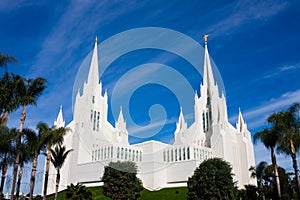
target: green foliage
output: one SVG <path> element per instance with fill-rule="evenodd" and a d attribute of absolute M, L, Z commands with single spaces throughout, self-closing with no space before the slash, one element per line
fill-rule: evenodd
<path fill-rule="evenodd" d="M 104 195 L 114 200 L 137 199 L 142 195 L 140 194 L 143 189 L 142 183 L 140 179 L 136 177 L 137 171 L 137 169 L 135 163 L 131 162 L 112 162 L 107 166 L 105 167 L 104 176 L 103 174 L 102 181 L 104 182 L 103 191 Z"/>
<path fill-rule="evenodd" d="M 79 183 L 75 184 L 77 185 L 72 184 L 68 186 L 67 185 L 67 189 L 65 193 L 65 199 L 68 200 L 93 200 L 92 192 L 88 190 L 87 189 L 86 187 Z"/>
<path fill-rule="evenodd" d="M 200 199 L 206 200 L 209 199 L 234 199 L 236 191 L 235 183 L 233 182 L 232 173 L 232 169 L 229 163 L 219 158 L 214 158 L 203 161 L 195 171 L 193 176 L 188 178 L 188 191 L 187 195 L 189 200 Z"/>
<path fill-rule="evenodd" d="M 58 169 L 62 168 L 63 165 L 68 155 L 72 150 L 73 149 L 68 150 L 67 151 L 65 146 L 57 145 L 54 150 L 52 148 L 51 151 L 51 161 L 53 165 L 56 169 Z"/>

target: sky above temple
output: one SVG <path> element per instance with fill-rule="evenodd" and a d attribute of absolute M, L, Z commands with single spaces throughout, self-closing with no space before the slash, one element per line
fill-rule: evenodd
<path fill-rule="evenodd" d="M 210 55 L 216 64 L 225 86 L 229 120 L 235 127 L 239 108 L 241 108 L 244 118 L 252 134 L 267 126 L 266 119 L 271 113 L 285 109 L 294 102 L 300 102 L 300 59 L 299 55 L 300 37 L 300 1 L 277 1 L 273 0 L 259 1 L 214 1 L 210 2 L 194 0 L 188 1 L 167 1 L 162 0 L 140 1 L 117 1 L 113 0 L 95 1 L 45 1 L 1 0 L 0 5 L 0 51 L 15 56 L 19 62 L 17 66 L 9 65 L 8 70 L 28 78 L 43 77 L 48 80 L 47 88 L 38 101 L 37 107 L 29 106 L 25 126 L 34 128 L 40 120 L 52 125 L 59 110 L 59 105 L 63 106 L 64 118 L 68 124 L 72 119 L 72 105 L 73 87 L 77 73 L 83 61 L 92 50 L 96 35 L 98 39 L 98 45 L 116 35 L 125 31 L 148 27 L 164 28 L 178 32 L 196 41 L 203 46 L 203 34 L 210 34 L 208 41 Z M 127 85 L 142 79 L 146 80 L 155 73 L 155 67 L 168 66 L 178 71 L 189 83 L 194 91 L 199 94 L 199 86 L 202 80 L 201 76 L 186 60 L 175 54 L 164 50 L 149 47 L 132 51 L 117 58 L 102 74 L 103 90 L 107 90 L 110 100 L 117 82 L 120 78 L 125 78 L 120 91 L 126 94 Z M 159 120 L 151 124 L 148 113 L 152 105 L 160 104 L 164 107 L 167 119 L 162 131 L 149 138 L 167 142 L 171 142 L 181 106 L 180 102 L 168 87 L 163 87 L 156 84 L 143 84 L 133 93 L 129 102 L 129 108 L 131 116 L 145 130 L 161 124 Z M 270 162 L 269 153 L 258 143 L 255 147 L 256 162 L 263 160 Z M 11 115 L 9 126 L 18 128 L 20 109 Z M 292 164 L 289 157 L 279 156 L 279 164 L 286 166 L 287 170 L 292 170 Z M 193 114 L 183 107 L 184 116 L 190 125 L 193 120 Z M 175 40 L 178 49 L 185 48 L 187 44 L 179 40 Z M 153 39 L 160 37 L 147 32 L 144 38 Z M 110 122 L 114 124 L 114 115 L 110 109 L 109 118 Z M 144 66 L 143 70 L 129 74 L 138 66 Z M 141 140 L 131 137 L 130 141 L 134 143 Z M 161 107 L 154 106 L 152 110 L 160 111 Z M 133 132 L 137 129 L 128 127 L 129 131 Z M 198 59 L 203 59 L 201 52 Z M 1 75 L 5 69 L 0 69 Z"/>

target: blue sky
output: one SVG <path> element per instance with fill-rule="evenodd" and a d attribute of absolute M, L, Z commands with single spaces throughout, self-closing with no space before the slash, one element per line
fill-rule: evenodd
<path fill-rule="evenodd" d="M 235 125 L 239 106 L 252 134 L 266 126 L 265 119 L 272 112 L 284 109 L 294 102 L 300 102 L 300 59 L 299 55 L 300 37 L 300 1 L 277 1 L 273 0 L 259 1 L 184 1 L 166 1 L 162 0 L 140 1 L 117 1 L 113 0 L 93 1 L 29 1 L 17 0 L 13 1 L 3 0 L 0 3 L 0 51 L 15 56 L 19 62 L 18 66 L 12 65 L 8 66 L 9 71 L 31 78 L 41 76 L 48 80 L 47 88 L 44 93 L 39 99 L 37 107 L 29 106 L 25 126 L 34 127 L 41 120 L 51 124 L 56 117 L 60 105 L 63 104 L 64 116 L 67 122 L 72 121 L 72 94 L 73 86 L 77 72 L 82 62 L 93 48 L 95 37 L 98 36 L 99 43 L 121 32 L 136 28 L 147 27 L 160 27 L 174 30 L 183 33 L 203 45 L 202 35 L 209 33 L 209 51 L 221 74 L 225 86 L 229 119 Z M 186 61 L 171 53 L 152 49 L 144 49 L 127 54 L 117 59 L 102 76 L 103 85 L 111 96 L 115 81 L 135 66 L 154 62 L 174 67 L 181 65 L 188 66 L 179 72 L 190 81 L 195 91 L 203 78 L 189 67 Z M 168 126 L 164 128 L 165 137 L 161 133 L 155 138 L 168 141 L 174 129 L 180 106 L 172 93 L 165 88 L 154 85 L 145 85 L 135 92 L 131 102 L 138 107 L 139 112 L 132 108 L 132 115 L 139 125 L 149 124 L 148 111 L 150 105 L 158 103 L 166 107 L 168 119 Z M 270 161 L 268 152 L 260 145 L 255 145 L 256 162 L 263 160 Z M 279 164 L 286 166 L 289 171 L 293 168 L 289 157 L 279 156 Z M 10 118 L 9 126 L 18 126 L 20 111 L 16 111 Z M 186 112 L 185 116 L 190 120 L 190 113 Z M 111 113 L 109 119 L 114 123 Z M 135 138 L 131 138 L 131 142 L 135 142 Z"/>

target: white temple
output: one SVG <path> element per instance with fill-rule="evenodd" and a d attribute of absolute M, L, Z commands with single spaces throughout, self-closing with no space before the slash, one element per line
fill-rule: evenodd
<path fill-rule="evenodd" d="M 205 39 L 205 50 L 203 82 L 200 86 L 200 97 L 195 95 L 194 111 L 195 121 L 189 128 L 181 110 L 176 127 L 173 144 L 167 144 L 157 141 L 148 141 L 132 145 L 128 141 L 128 133 L 125 120 L 121 110 L 117 121 L 114 126 L 107 120 L 108 112 L 108 97 L 106 91 L 102 96 L 102 86 L 99 82 L 97 40 L 95 44 L 87 80 L 84 84 L 82 95 L 78 92 L 74 106 L 73 120 L 67 126 L 72 130 L 65 136 L 65 144 L 68 149 L 73 149 L 61 171 L 61 179 L 59 191 L 65 189 L 68 184 L 79 182 L 92 185 L 100 185 L 100 178 L 103 174 L 105 165 L 112 161 L 134 161 L 138 167 L 138 176 L 142 181 L 145 188 L 149 190 L 157 190 L 168 187 L 186 186 L 188 179 L 203 160 L 213 157 L 222 158 L 232 164 L 234 179 L 239 187 L 248 184 L 256 184 L 256 180 L 250 177 L 249 167 L 255 165 L 253 146 L 250 133 L 240 111 L 235 128 L 228 120 L 226 100 L 224 94 L 219 95 L 219 89 L 214 79 L 206 38 Z M 51 165 L 48 189 L 48 194 L 55 191 L 55 169 Z M 59 127 L 65 126 L 62 111 L 62 107 L 54 124 Z"/>

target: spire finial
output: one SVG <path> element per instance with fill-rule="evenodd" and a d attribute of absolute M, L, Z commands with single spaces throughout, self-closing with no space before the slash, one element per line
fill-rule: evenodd
<path fill-rule="evenodd" d="M 98 43 L 98 37 L 96 35 L 95 42 L 96 43 Z"/>
<path fill-rule="evenodd" d="M 207 45 L 207 39 L 209 35 L 210 34 L 205 34 L 203 37 L 205 45 Z"/>

